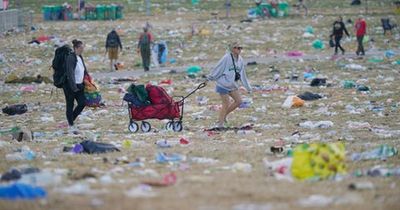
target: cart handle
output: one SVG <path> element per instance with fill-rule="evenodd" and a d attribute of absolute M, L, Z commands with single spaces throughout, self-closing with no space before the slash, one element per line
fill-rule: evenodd
<path fill-rule="evenodd" d="M 205 82 L 203 82 L 199 84 L 197 88 L 192 91 L 187 95 L 183 97 L 182 98 L 180 102 L 183 102 L 184 100 L 185 99 L 189 97 L 189 96 L 193 94 L 198 90 L 203 88 L 208 84 Z"/>

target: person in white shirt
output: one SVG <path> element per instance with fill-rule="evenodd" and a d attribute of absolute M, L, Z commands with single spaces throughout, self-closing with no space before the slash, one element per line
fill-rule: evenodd
<path fill-rule="evenodd" d="M 74 121 L 83 110 L 85 106 L 84 86 L 83 81 L 85 75 L 88 74 L 82 55 L 84 48 L 83 42 L 76 39 L 72 41 L 73 47 L 74 52 L 68 55 L 66 62 L 66 81 L 63 88 L 64 93 L 66 101 L 66 115 L 68 122 L 69 126 L 69 130 L 75 131 L 76 129 L 74 126 Z M 75 99 L 77 101 L 77 105 L 74 110 L 74 103 Z"/>

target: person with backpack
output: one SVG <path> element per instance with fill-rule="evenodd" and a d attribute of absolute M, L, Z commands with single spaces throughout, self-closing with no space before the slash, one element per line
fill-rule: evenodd
<path fill-rule="evenodd" d="M 142 59 L 142 63 L 144 70 L 145 71 L 149 71 L 150 66 L 151 46 L 150 46 L 153 42 L 153 35 L 148 31 L 148 27 L 144 27 L 143 29 L 143 33 L 140 34 L 138 43 L 137 48 L 137 52 L 140 53 Z"/>
<path fill-rule="evenodd" d="M 117 32 L 116 32 L 114 28 L 110 33 L 108 33 L 106 40 L 105 49 L 106 47 L 106 54 L 108 51 L 108 56 L 110 60 L 110 68 L 113 72 L 114 68 L 116 70 L 118 70 L 117 63 L 119 51 L 118 53 L 119 48 L 122 52 L 122 46 L 120 38 Z"/>
<path fill-rule="evenodd" d="M 240 55 L 243 48 L 240 46 L 239 42 L 233 42 L 229 47 L 229 52 L 225 54 L 207 77 L 207 81 L 216 81 L 216 87 L 215 91 L 219 94 L 222 102 L 222 107 L 219 113 L 219 118 L 216 127 L 219 128 L 223 128 L 226 121 L 227 115 L 239 107 L 242 101 L 239 91 L 239 80 L 250 94 L 252 92 L 252 88 L 249 83 L 247 78 L 244 64 L 243 59 Z M 234 100 L 231 104 L 230 97 Z"/>
<path fill-rule="evenodd" d="M 68 121 L 69 127 L 69 131 L 75 132 L 78 130 L 74 125 L 74 121 L 83 110 L 85 106 L 84 83 L 83 82 L 84 76 L 88 74 L 82 55 L 84 48 L 83 42 L 76 39 L 72 41 L 73 45 L 73 51 L 66 57 L 65 66 L 65 71 L 66 79 L 63 86 L 63 89 L 66 101 L 66 116 Z M 74 103 L 75 99 L 77 101 L 77 105 L 74 109 Z"/>
<path fill-rule="evenodd" d="M 365 54 L 365 52 L 363 44 L 363 40 L 366 33 L 366 29 L 367 27 L 366 22 L 363 17 L 359 17 L 355 24 L 355 31 L 357 39 L 358 46 L 357 49 L 356 54 L 359 55 L 364 56 Z"/>
<path fill-rule="evenodd" d="M 302 7 L 305 11 L 304 17 L 305 16 L 309 15 L 308 14 L 308 9 L 304 2 L 304 0 L 298 0 L 298 4 L 296 5 L 297 11 L 298 13 Z"/>
<path fill-rule="evenodd" d="M 345 51 L 343 47 L 340 44 L 340 42 L 343 36 L 343 31 L 349 38 L 350 36 L 343 22 L 343 20 L 341 16 L 339 16 L 337 20 L 333 23 L 333 28 L 331 36 L 330 35 L 331 39 L 334 39 L 335 43 L 335 55 L 337 55 L 339 47 L 341 51 L 344 56 Z"/>

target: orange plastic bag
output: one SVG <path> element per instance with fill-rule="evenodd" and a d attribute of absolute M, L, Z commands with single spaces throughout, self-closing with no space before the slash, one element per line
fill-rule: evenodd
<path fill-rule="evenodd" d="M 304 106 L 304 102 L 305 104 L 304 100 L 303 100 L 300 98 L 296 96 L 294 96 L 292 100 L 293 100 L 292 108 L 293 107 L 300 107 Z"/>

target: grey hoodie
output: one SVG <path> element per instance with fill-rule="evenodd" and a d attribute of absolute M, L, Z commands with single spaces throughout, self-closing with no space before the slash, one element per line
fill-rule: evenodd
<path fill-rule="evenodd" d="M 216 84 L 221 87 L 230 91 L 231 91 L 235 90 L 239 88 L 239 84 L 235 81 L 235 73 L 234 66 L 232 60 L 231 53 L 226 53 L 219 61 L 218 63 L 207 77 L 207 80 L 212 81 L 216 81 Z M 240 73 L 241 77 L 241 82 L 248 92 L 250 92 L 253 90 L 248 82 L 246 73 L 244 65 L 243 58 L 239 55 L 237 60 L 235 60 L 236 70 L 236 71 Z"/>

